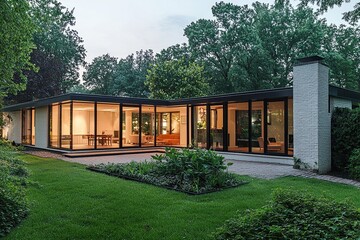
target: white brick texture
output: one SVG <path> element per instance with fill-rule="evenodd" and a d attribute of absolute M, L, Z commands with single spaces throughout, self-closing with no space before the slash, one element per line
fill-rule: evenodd
<path fill-rule="evenodd" d="M 318 62 L 310 62 L 294 66 L 294 86 L 293 90 L 294 96 L 294 157 L 298 158 L 304 163 L 308 164 L 312 169 L 317 170 L 320 174 L 325 173 L 331 170 L 331 120 L 329 110 L 329 96 L 328 67 Z"/>

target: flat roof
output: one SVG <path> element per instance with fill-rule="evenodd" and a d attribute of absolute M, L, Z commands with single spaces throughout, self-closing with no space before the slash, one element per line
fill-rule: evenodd
<path fill-rule="evenodd" d="M 133 105 L 146 104 L 150 105 L 163 106 L 188 105 L 186 104 L 197 105 L 207 103 L 211 103 L 213 104 L 231 101 L 237 101 L 260 100 L 293 97 L 293 87 L 288 87 L 286 88 L 281 88 L 258 90 L 224 94 L 192 98 L 171 100 L 160 100 L 145 98 L 122 97 L 105 95 L 93 94 L 69 93 L 52 97 L 11 105 L 4 107 L 1 111 L 15 111 L 26 108 L 33 108 L 45 106 L 60 102 L 73 101 L 88 101 L 108 103 L 119 103 Z M 356 103 L 360 103 L 360 92 L 358 92 L 330 85 L 329 90 L 329 95 L 331 96 L 350 100 Z"/>

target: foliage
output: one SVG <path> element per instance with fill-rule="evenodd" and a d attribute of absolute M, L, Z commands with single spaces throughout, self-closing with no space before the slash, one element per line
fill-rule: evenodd
<path fill-rule="evenodd" d="M 31 54 L 31 63 L 35 64 L 38 68 L 38 72 L 30 71 L 24 72 L 28 80 L 26 86 L 26 90 L 22 92 L 17 96 L 11 96 L 7 101 L 12 103 L 28 101 L 41 98 L 57 95 L 64 93 L 79 82 L 79 67 L 84 64 L 85 53 L 85 49 L 83 45 L 83 40 L 73 28 L 75 24 L 74 10 L 70 10 L 65 7 L 57 0 L 29 0 L 31 6 L 30 13 L 32 19 L 36 27 L 36 31 L 33 35 L 34 43 L 37 47 Z M 15 78 L 15 82 L 20 82 L 20 78 Z"/>
<path fill-rule="evenodd" d="M 240 183 L 234 175 L 227 172 L 226 169 L 230 164 L 225 165 L 224 158 L 213 151 L 200 149 L 190 150 L 188 149 L 178 150 L 171 148 L 167 148 L 165 154 L 151 156 L 154 161 L 148 162 L 132 162 L 124 164 L 101 164 L 90 167 L 118 176 L 129 177 L 160 186 L 164 186 L 183 191 L 195 193 L 200 193 L 207 192 L 238 185 Z"/>
<path fill-rule="evenodd" d="M 145 84 L 146 79 L 146 75 L 148 70 L 154 62 L 153 50 L 141 50 L 136 52 L 136 55 L 132 54 L 128 56 L 124 59 L 120 59 L 118 65 L 116 72 L 116 76 L 114 80 L 114 89 L 113 95 L 136 97 L 148 97 L 149 93 L 149 89 Z"/>
<path fill-rule="evenodd" d="M 274 87 L 284 87 L 291 84 L 291 77 L 292 65 L 295 58 L 316 53 L 320 49 L 323 31 L 323 22 L 318 20 L 310 8 L 293 8 L 289 1 L 276 1 L 275 5 L 264 4 L 257 2 L 250 7 L 246 5 L 242 6 L 221 2 L 214 5 L 212 9 L 214 20 L 207 20 L 201 19 L 189 25 L 185 30 L 185 34 L 188 38 L 190 48 L 198 58 L 211 68 L 205 70 L 213 72 L 214 80 L 210 85 L 215 87 L 218 93 L 260 89 Z"/>
<path fill-rule="evenodd" d="M 2 0 L 0 3 L 0 38 L 1 42 L 0 47 L 0 74 L 1 78 L 0 85 L 0 99 L 10 94 L 16 94 L 17 92 L 25 89 L 26 82 L 26 78 L 22 71 L 31 69 L 34 70 L 34 66 L 30 61 L 30 54 L 34 48 L 33 39 L 32 37 L 35 30 L 35 26 L 30 17 L 29 12 L 30 7 L 28 1 L 24 0 Z M 14 76 L 18 76 L 19 80 L 17 83 L 13 81 Z"/>
<path fill-rule="evenodd" d="M 327 12 L 329 8 L 333 8 L 335 5 L 340 6 L 344 3 L 346 2 L 350 2 L 350 0 L 301 0 L 301 4 L 305 5 L 309 3 L 310 3 L 314 4 L 315 3 L 320 7 L 319 10 L 322 13 Z M 360 18 L 360 4 L 359 2 L 355 4 L 354 9 L 354 10 L 347 12 L 344 13 L 343 19 L 344 19 L 350 23 L 355 24 Z"/>
<path fill-rule="evenodd" d="M 16 148 L 12 146 L 10 142 L 4 140 L 0 140 L 0 238 L 6 234 L 24 218 L 27 216 L 29 210 L 28 207 L 28 202 L 25 195 L 25 187 L 28 182 L 27 179 L 29 173 L 23 161 L 18 158 L 18 153 Z"/>
<path fill-rule="evenodd" d="M 115 75 L 117 66 L 117 58 L 111 57 L 108 53 L 99 57 L 94 58 L 91 64 L 86 66 L 86 71 L 83 76 L 84 82 L 84 86 L 88 88 L 92 93 L 100 94 L 111 95 L 113 91 Z"/>
<path fill-rule="evenodd" d="M 273 189 L 291 187 L 301 191 L 307 190 L 316 197 L 324 193 L 339 201 L 343 200 L 345 195 L 360 209 L 360 196 L 358 188 L 347 185 L 314 179 L 298 177 L 285 177 L 274 179 L 264 179 L 239 176 L 243 180 L 250 181 L 250 184 L 220 192 L 210 194 L 191 196 L 162 188 L 127 180 L 113 178 L 106 175 L 84 170 L 84 165 L 51 158 L 43 158 L 32 155 L 22 154 L 21 158 L 32 173 L 30 179 L 37 182 L 39 186 L 29 184 L 28 193 L 29 200 L 34 203 L 31 207 L 31 214 L 21 226 L 13 229 L 6 239 L 11 240 L 30 239 L 104 239 L 104 235 L 109 239 L 157 239 L 176 240 L 183 239 L 190 240 L 209 239 L 209 235 L 228 219 L 234 216 L 234 212 L 260 208 L 266 204 L 269 200 Z M 98 160 L 105 161 L 106 157 L 98 156 Z"/>
<path fill-rule="evenodd" d="M 238 216 L 227 221 L 224 226 L 218 229 L 215 234 L 215 239 L 221 240 L 226 239 L 250 240 L 255 239 L 290 239 L 294 240 L 307 239 L 311 240 L 320 239 L 358 239 L 360 236 L 360 212 L 353 206 L 347 202 L 341 203 L 321 197 L 315 197 L 307 193 L 303 193 L 293 190 L 278 190 L 274 192 L 272 203 L 260 209 L 237 214 Z"/>
<path fill-rule="evenodd" d="M 358 148 L 354 150 L 350 156 L 349 160 L 349 164 L 348 168 L 350 177 L 352 178 L 360 181 L 360 149 Z"/>
<path fill-rule="evenodd" d="M 353 109 L 353 110 L 345 108 L 336 108 L 332 114 L 332 124 L 331 128 L 332 150 L 332 161 L 333 169 L 336 170 L 345 171 L 349 163 L 349 159 L 351 154 L 354 150 L 360 146 L 360 108 Z"/>
<path fill-rule="evenodd" d="M 205 78 L 204 71 L 203 67 L 194 62 L 187 62 L 185 58 L 181 58 L 180 60 L 173 60 L 162 62 L 156 62 L 153 66 L 148 72 L 146 84 L 151 92 L 150 97 L 160 99 L 173 99 L 195 97 L 207 95 L 209 92 L 209 86 Z"/>

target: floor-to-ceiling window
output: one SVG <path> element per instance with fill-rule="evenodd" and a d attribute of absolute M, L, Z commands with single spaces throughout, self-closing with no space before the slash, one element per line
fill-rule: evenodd
<path fill-rule="evenodd" d="M 140 115 L 139 117 L 140 107 L 138 106 L 123 106 L 123 117 L 122 130 L 123 146 L 126 147 L 132 147 L 139 146 L 140 144 Z"/>
<path fill-rule="evenodd" d="M 99 139 L 96 139 L 95 134 L 95 124 L 94 113 L 95 107 L 94 103 L 84 102 L 73 102 L 72 127 L 73 127 L 72 131 L 73 135 L 73 149 L 94 149 L 96 144 L 100 146 L 103 142 Z"/>
<path fill-rule="evenodd" d="M 285 101 L 268 101 L 267 104 L 267 120 L 266 118 L 267 126 L 267 153 L 285 154 Z"/>
<path fill-rule="evenodd" d="M 35 143 L 35 118 L 34 120 L 35 110 L 33 109 L 27 109 L 22 111 L 22 142 L 23 144 L 34 145 Z"/>
<path fill-rule="evenodd" d="M 72 144 L 71 127 L 71 103 L 63 103 L 65 104 L 61 104 L 61 148 L 63 148 L 70 149 Z"/>
<path fill-rule="evenodd" d="M 119 148 L 121 139 L 120 138 L 120 129 L 119 131 L 120 123 L 120 105 L 116 104 L 98 103 L 97 106 L 97 148 Z"/>
<path fill-rule="evenodd" d="M 49 117 L 50 121 L 49 136 L 49 141 L 50 147 L 56 148 L 60 148 L 60 105 L 58 104 L 56 105 L 54 105 L 50 106 L 50 113 Z"/>
<path fill-rule="evenodd" d="M 142 146 L 154 146 L 155 131 L 156 125 L 155 126 L 156 121 L 155 116 L 155 111 L 153 106 L 147 105 L 142 105 L 141 114 L 141 142 Z"/>
<path fill-rule="evenodd" d="M 207 148 L 207 110 L 205 105 L 203 106 L 195 106 L 194 109 L 193 123 L 194 125 L 194 133 L 193 144 L 198 147 L 201 148 Z"/>
<path fill-rule="evenodd" d="M 288 155 L 292 156 L 294 151 L 294 136 L 293 119 L 293 99 L 289 99 L 288 102 Z"/>
<path fill-rule="evenodd" d="M 223 105 L 213 105 L 211 106 L 210 107 L 210 148 L 217 150 L 223 150 L 224 146 L 223 135 L 223 129 L 224 125 L 223 120 Z"/>
<path fill-rule="evenodd" d="M 228 103 L 228 133 L 229 137 L 228 150 L 238 152 L 249 152 L 249 119 L 248 102 L 243 102 L 239 103 Z"/>
<path fill-rule="evenodd" d="M 158 125 L 159 131 L 157 136 L 156 141 L 157 146 L 170 146 L 187 147 L 187 126 L 186 111 L 186 107 L 180 106 L 173 106 L 171 107 L 158 107 L 157 112 L 159 120 L 158 121 Z"/>
<path fill-rule="evenodd" d="M 251 103 L 251 152 L 256 153 L 264 153 L 265 142 L 264 135 L 264 105 L 263 101 L 256 101 Z"/>

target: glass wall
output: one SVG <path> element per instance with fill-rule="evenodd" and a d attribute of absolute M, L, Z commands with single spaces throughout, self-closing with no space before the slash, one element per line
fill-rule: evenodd
<path fill-rule="evenodd" d="M 123 134 L 122 133 L 123 139 L 123 146 L 126 147 L 134 147 L 139 146 L 140 142 L 139 131 L 140 133 L 140 122 L 139 113 L 140 107 L 138 106 L 123 106 L 123 124 L 122 128 Z"/>
<path fill-rule="evenodd" d="M 50 140 L 49 141 L 50 147 L 59 148 L 60 148 L 60 113 L 59 111 L 60 105 L 52 105 L 50 108 L 50 117 L 49 115 L 50 121 L 50 126 L 49 131 L 50 129 L 49 136 Z"/>
<path fill-rule="evenodd" d="M 94 110 L 95 106 L 94 103 L 80 102 L 73 102 L 73 117 L 72 121 L 73 131 L 72 129 L 73 135 L 73 149 L 95 149 L 95 133 L 94 128 L 95 130 L 94 119 Z M 99 138 L 99 146 L 102 143 Z"/>
<path fill-rule="evenodd" d="M 141 118 L 141 142 L 142 146 L 154 146 L 155 130 L 156 127 L 155 122 L 156 122 L 155 115 L 155 111 L 153 106 L 142 105 Z"/>
<path fill-rule="evenodd" d="M 228 103 L 228 127 L 229 143 L 228 150 L 238 152 L 249 152 L 249 121 L 248 106 L 248 102 L 244 102 L 240 103 Z"/>
<path fill-rule="evenodd" d="M 181 107 L 176 106 L 172 107 L 157 107 L 157 111 L 159 118 L 159 123 L 158 127 L 160 130 L 157 136 L 156 141 L 157 146 L 163 146 L 170 145 L 168 146 L 186 147 L 187 143 L 187 132 L 186 107 Z"/>
<path fill-rule="evenodd" d="M 194 145 L 200 148 L 207 148 L 207 114 L 206 107 L 205 105 L 203 106 L 198 106 L 194 107 L 194 114 L 193 118 L 194 128 L 194 137 L 193 142 L 194 140 Z"/>
<path fill-rule="evenodd" d="M 32 116 L 33 114 L 33 110 L 31 109 L 27 109 L 22 111 L 22 142 L 23 144 L 32 145 L 34 144 L 33 139 L 35 139 L 35 137 L 33 133 L 32 132 L 33 130 L 34 120 Z"/>
<path fill-rule="evenodd" d="M 61 148 L 63 148 L 70 149 L 72 144 L 71 129 L 71 105 L 70 103 L 66 103 L 61 105 Z"/>
<path fill-rule="evenodd" d="M 289 99 L 288 102 L 288 155 L 292 156 L 294 151 L 294 136 L 293 119 L 293 99 Z"/>
<path fill-rule="evenodd" d="M 221 105 L 215 105 L 210 107 L 210 148 L 212 149 L 219 150 L 223 150 L 224 145 L 222 144 L 224 143 L 223 138 L 223 106 Z"/>
<path fill-rule="evenodd" d="M 267 153 L 285 154 L 285 101 L 272 101 L 267 103 L 267 143 L 266 141 L 267 147 Z"/>
<path fill-rule="evenodd" d="M 112 104 L 98 103 L 97 106 L 97 148 L 119 148 L 120 146 L 120 105 L 116 104 Z"/>
<path fill-rule="evenodd" d="M 251 107 L 251 145 L 252 149 L 251 149 L 253 153 L 264 153 L 264 143 L 265 145 L 264 136 L 264 109 L 264 105 L 263 101 L 255 101 L 257 102 L 252 102 Z"/>

